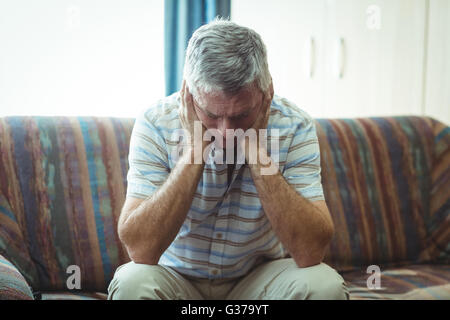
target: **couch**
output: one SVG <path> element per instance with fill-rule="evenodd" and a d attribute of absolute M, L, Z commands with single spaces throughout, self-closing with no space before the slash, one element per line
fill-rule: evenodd
<path fill-rule="evenodd" d="M 125 198 L 129 140 L 135 119 L 83 117 L 0 117 L 0 299 L 105 299 L 108 285 L 117 267 L 130 260 L 117 235 L 117 221 Z M 346 119 L 315 119 L 321 152 L 322 180 L 326 200 L 334 221 L 336 232 L 324 259 L 343 276 L 349 288 L 351 299 L 450 299 L 450 127 L 432 118 L 412 116 Z M 80 267 L 80 289 L 68 289 L 69 267 L 75 265 Z M 375 288 L 367 286 L 369 277 L 379 275 L 379 286 Z M 372 274 L 370 266 L 377 266 L 380 272 Z"/>

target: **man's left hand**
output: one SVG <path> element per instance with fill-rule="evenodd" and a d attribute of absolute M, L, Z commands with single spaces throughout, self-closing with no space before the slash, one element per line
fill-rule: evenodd
<path fill-rule="evenodd" d="M 267 129 L 270 112 L 271 108 L 270 108 L 274 93 L 272 81 L 267 91 L 263 93 L 262 102 L 259 115 L 251 127 L 252 130 L 253 128 L 256 132 L 257 141 L 253 142 L 257 144 L 256 149 L 248 147 L 250 146 L 248 137 L 241 140 L 241 148 L 245 148 L 245 158 L 247 163 L 251 164 L 249 161 L 250 152 L 257 152 L 254 156 L 258 155 L 257 163 L 258 163 L 261 159 L 263 163 L 267 163 L 267 152 L 265 148 L 261 148 L 260 137 L 259 129 Z"/>

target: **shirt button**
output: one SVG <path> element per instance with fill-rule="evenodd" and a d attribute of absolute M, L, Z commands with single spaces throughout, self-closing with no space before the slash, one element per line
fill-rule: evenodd
<path fill-rule="evenodd" d="M 222 233 L 217 233 L 217 235 L 216 235 L 218 239 L 222 239 L 223 235 Z"/>

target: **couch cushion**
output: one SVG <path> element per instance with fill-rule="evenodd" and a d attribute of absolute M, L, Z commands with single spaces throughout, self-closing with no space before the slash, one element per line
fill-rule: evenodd
<path fill-rule="evenodd" d="M 351 299 L 433 299 L 446 300 L 450 299 L 450 265 L 428 265 L 413 265 L 395 268 L 381 268 L 380 289 L 368 289 L 367 280 L 371 274 L 366 274 L 366 269 L 359 271 L 347 272 L 341 273 L 346 281 L 349 289 Z"/>
<path fill-rule="evenodd" d="M 24 278 L 11 262 L 7 260 L 7 259 L 0 255 L 0 300 L 33 300 L 33 295 L 31 289 Z"/>
<path fill-rule="evenodd" d="M 350 299 L 355 300 L 382 299 L 450 299 L 450 266 L 440 265 L 413 265 L 401 268 L 395 268 L 387 269 L 381 272 L 381 290 L 369 290 L 366 283 L 367 279 L 370 275 L 364 272 L 356 271 L 342 273 L 350 291 Z M 106 299 L 108 294 L 101 292 L 42 292 L 42 300 L 91 300 Z"/>
<path fill-rule="evenodd" d="M 431 118 L 409 116 L 411 117 L 395 117 L 348 119 L 317 119 L 317 130 L 321 153 L 322 181 L 326 200 L 335 224 L 335 235 L 328 250 L 325 261 L 340 271 L 356 270 L 362 265 L 380 264 L 394 266 L 409 263 L 423 263 L 437 260 L 440 255 L 443 262 L 448 254 L 445 250 L 450 240 L 449 216 L 450 208 L 450 131 L 447 126 Z"/>

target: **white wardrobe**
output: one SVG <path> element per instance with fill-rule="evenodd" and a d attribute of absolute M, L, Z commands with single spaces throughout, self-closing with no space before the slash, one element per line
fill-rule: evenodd
<path fill-rule="evenodd" d="M 450 0 L 240 0 L 233 0 L 232 5 L 231 20 L 255 29 L 262 37 L 268 49 L 269 67 L 271 71 L 276 92 L 292 100 L 314 117 L 354 117 L 404 115 L 429 115 L 450 125 Z"/>

